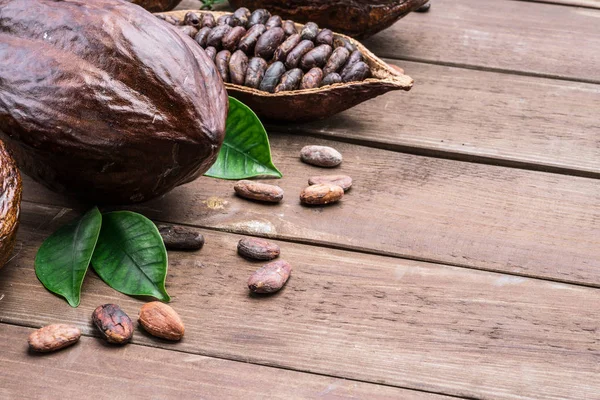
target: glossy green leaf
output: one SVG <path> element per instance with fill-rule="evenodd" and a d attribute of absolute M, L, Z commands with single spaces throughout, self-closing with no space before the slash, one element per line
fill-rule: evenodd
<path fill-rule="evenodd" d="M 229 112 L 226 125 L 226 133 L 223 145 L 215 163 L 205 175 L 211 177 L 225 179 L 241 179 L 253 177 L 268 176 L 281 177 L 282 175 L 272 162 L 270 146 L 266 130 L 254 112 L 247 106 L 235 99 L 230 97 Z"/>
<path fill-rule="evenodd" d="M 81 287 L 96 245 L 102 225 L 102 216 L 98 209 L 96 206 L 80 218 L 62 227 L 52 234 L 42 245 L 38 251 L 35 260 L 35 269 L 37 277 L 48 290 L 65 298 L 72 307 L 77 307 L 80 302 Z"/>
<path fill-rule="evenodd" d="M 166 250 L 161 236 L 154 223 L 142 215 L 126 211 L 117 211 L 103 214 L 102 229 L 92 259 L 92 267 L 107 284 L 116 290 L 128 295 L 149 296 L 156 298 L 162 301 L 169 301 L 170 298 L 165 289 L 165 283 L 168 263 Z"/>

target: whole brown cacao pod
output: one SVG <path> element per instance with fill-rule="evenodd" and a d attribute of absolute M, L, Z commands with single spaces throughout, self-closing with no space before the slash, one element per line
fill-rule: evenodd
<path fill-rule="evenodd" d="M 171 10 L 177 6 L 182 0 L 128 0 L 146 9 L 151 12 L 159 12 Z"/>
<path fill-rule="evenodd" d="M 14 248 L 19 220 L 22 188 L 21 179 L 19 172 L 12 158 L 8 153 L 2 141 L 0 141 L 0 268 L 2 268 L 9 259 Z"/>
<path fill-rule="evenodd" d="M 0 103 L 0 136 L 22 170 L 51 189 L 88 199 L 95 203 L 128 203 L 144 201 L 161 195 L 203 174 L 215 162 L 224 137 L 228 100 L 224 86 L 216 76 L 215 66 L 193 40 L 139 7 L 127 2 L 108 0 L 81 1 L 77 0 L 37 0 L 33 8 L 31 0 L 5 0 L 0 3 L 0 76 L 2 96 Z"/>

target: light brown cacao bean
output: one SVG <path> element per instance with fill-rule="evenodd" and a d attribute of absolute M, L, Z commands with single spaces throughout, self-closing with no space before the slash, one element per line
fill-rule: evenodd
<path fill-rule="evenodd" d="M 184 25 L 189 25 L 199 29 L 201 28 L 202 19 L 201 15 L 197 14 L 196 12 L 190 11 L 185 14 L 183 22 Z"/>
<path fill-rule="evenodd" d="M 195 27 L 188 25 L 184 25 L 182 26 L 178 26 L 177 28 L 186 35 L 192 38 L 194 38 L 198 32 L 198 28 L 197 30 Z"/>
<path fill-rule="evenodd" d="M 272 260 L 276 258 L 280 255 L 280 247 L 276 244 L 260 238 L 247 237 L 240 240 L 237 247 L 238 251 L 238 254 L 247 259 L 252 260 L 260 260 L 264 261 L 268 260 Z"/>
<path fill-rule="evenodd" d="M 344 196 L 344 191 L 342 187 L 330 184 L 318 184 L 309 186 L 302 191 L 300 195 L 300 200 L 302 204 L 309 205 L 324 205 L 334 203 L 340 200 Z"/>
<path fill-rule="evenodd" d="M 214 28 L 216 25 L 216 21 L 213 15 L 209 13 L 203 13 L 202 15 L 201 26 L 203 27 Z"/>
<path fill-rule="evenodd" d="M 249 21 L 249 19 L 251 15 L 251 13 L 249 9 L 245 7 L 240 7 L 242 8 L 239 8 L 234 12 L 232 16 L 234 25 L 239 26 L 246 27 Z"/>
<path fill-rule="evenodd" d="M 351 177 L 346 175 L 323 175 L 321 176 L 316 176 L 310 177 L 308 181 L 309 185 L 326 184 L 330 184 L 340 186 L 346 193 L 351 187 L 353 182 Z"/>
<path fill-rule="evenodd" d="M 245 53 L 238 49 L 231 57 L 230 61 L 229 68 L 231 83 L 239 85 L 243 85 L 244 84 L 248 67 L 248 58 Z"/>
<path fill-rule="evenodd" d="M 303 76 L 300 86 L 300 89 L 310 89 L 319 87 L 323 78 L 323 71 L 319 68 L 313 68 Z"/>
<path fill-rule="evenodd" d="M 34 351 L 39 352 L 50 352 L 58 350 L 74 344 L 79 340 L 81 333 L 79 329 L 73 325 L 61 324 L 53 324 L 41 328 L 31 333 L 28 339 L 29 348 Z"/>
<path fill-rule="evenodd" d="M 224 83 L 225 82 L 230 82 L 229 67 L 230 57 L 231 59 L 231 53 L 227 50 L 223 50 L 216 54 L 215 59 L 215 64 L 220 75 Z"/>
<path fill-rule="evenodd" d="M 145 304 L 142 308 L 141 308 L 138 321 L 145 330 L 152 335 L 157 337 L 169 340 L 178 341 L 184 336 L 185 330 L 184 324 L 179 316 L 172 307 L 160 302 L 156 301 Z"/>
<path fill-rule="evenodd" d="M 93 322 L 107 342 L 115 344 L 124 344 L 130 341 L 133 335 L 133 325 L 131 320 L 127 314 L 117 305 L 113 304 L 106 304 L 100 306 L 95 309 L 92 315 Z"/>
<path fill-rule="evenodd" d="M 254 293 L 268 294 L 279 291 L 286 283 L 291 273 L 291 265 L 285 261 L 279 260 L 266 264 L 252 274 L 248 281 L 248 288 Z"/>
<path fill-rule="evenodd" d="M 234 186 L 235 192 L 240 196 L 245 198 L 264 202 L 277 203 L 283 199 L 284 192 L 280 187 L 273 185 L 256 182 L 248 180 L 240 180 Z"/>
<path fill-rule="evenodd" d="M 343 157 L 338 151 L 331 147 L 325 146 L 314 145 L 310 145 L 302 148 L 301 153 L 301 160 L 306 163 L 317 166 L 324 167 L 335 167 L 342 163 Z"/>

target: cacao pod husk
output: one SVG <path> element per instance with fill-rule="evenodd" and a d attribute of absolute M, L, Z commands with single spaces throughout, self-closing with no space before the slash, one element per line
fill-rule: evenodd
<path fill-rule="evenodd" d="M 19 220 L 22 189 L 21 177 L 14 161 L 8 153 L 4 143 L 0 140 L 0 268 L 2 268 L 9 259 L 14 248 Z"/>
<path fill-rule="evenodd" d="M 174 9 L 182 0 L 127 0 L 142 7 L 151 12 L 159 12 L 168 11 Z"/>

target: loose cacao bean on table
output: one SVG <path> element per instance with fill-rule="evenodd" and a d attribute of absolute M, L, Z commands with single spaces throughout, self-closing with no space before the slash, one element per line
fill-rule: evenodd
<path fill-rule="evenodd" d="M 257 238 L 249 237 L 241 239 L 238 243 L 238 254 L 247 259 L 252 260 L 260 260 L 264 261 L 268 260 L 272 260 L 276 258 L 280 255 L 280 247 L 276 244 L 263 239 Z"/>
<path fill-rule="evenodd" d="M 336 185 L 324 183 L 326 184 L 318 184 L 309 186 L 302 191 L 300 195 L 300 200 L 302 204 L 309 205 L 325 205 L 337 202 L 343 197 L 344 191 L 342 187 Z"/>
<path fill-rule="evenodd" d="M 289 278 L 292 268 L 290 264 L 285 261 L 281 260 L 269 263 L 260 268 L 251 275 L 248 281 L 248 287 L 253 293 L 268 294 L 277 292 L 283 287 Z"/>
<path fill-rule="evenodd" d="M 351 177 L 346 175 L 323 175 L 321 176 L 316 176 L 310 177 L 308 181 L 309 185 L 328 184 L 336 185 L 341 187 L 345 192 L 351 188 L 353 181 Z"/>
<path fill-rule="evenodd" d="M 95 309 L 92 315 L 93 322 L 107 342 L 115 344 L 124 344 L 129 342 L 133 335 L 133 325 L 131 320 L 127 314 L 117 305 L 113 304 L 107 304 L 99 306 Z"/>
<path fill-rule="evenodd" d="M 337 166 L 342 163 L 343 157 L 338 151 L 331 147 L 327 146 L 310 145 L 302 148 L 301 153 L 301 160 L 306 163 L 317 166 L 324 167 L 333 167 Z"/>
<path fill-rule="evenodd" d="M 200 232 L 195 229 L 181 226 L 163 225 L 159 225 L 158 229 L 167 250 L 198 250 L 202 248 L 205 242 L 204 236 Z"/>
<path fill-rule="evenodd" d="M 79 340 L 81 333 L 79 329 L 73 325 L 61 324 L 53 324 L 41 328 L 31 333 L 28 339 L 29 348 L 33 351 L 40 352 L 50 352 L 58 350 L 74 344 Z"/>
<path fill-rule="evenodd" d="M 234 185 L 234 189 L 237 194 L 242 197 L 253 200 L 272 203 L 278 203 L 283 199 L 284 191 L 278 186 L 247 180 L 241 180 Z"/>

